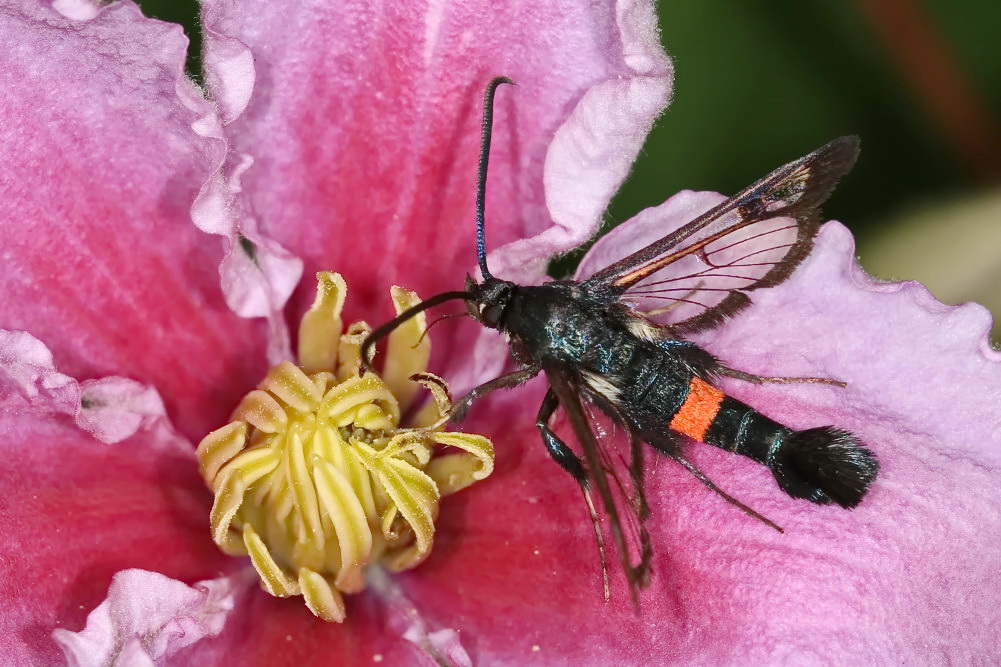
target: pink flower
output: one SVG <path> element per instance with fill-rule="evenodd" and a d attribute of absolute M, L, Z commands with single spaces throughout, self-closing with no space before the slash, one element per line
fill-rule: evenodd
<path fill-rule="evenodd" d="M 395 282 L 427 295 L 456 287 L 474 266 L 472 208 L 480 93 L 487 78 L 506 73 L 522 84 L 499 99 L 487 206 L 491 269 L 504 278 L 537 282 L 549 257 L 589 237 L 668 95 L 671 68 L 657 45 L 653 10 L 646 3 L 401 6 L 376 13 L 362 3 L 322 3 L 315 8 L 217 0 L 203 4 L 209 104 L 182 75 L 184 39 L 177 27 L 144 19 L 133 4 L 60 0 L 0 11 L 5 79 L 0 154 L 3 158 L 0 371 L 0 423 L 8 456 L 0 484 L 4 522 L 0 642 L 12 662 L 52 662 L 60 653 L 52 629 L 87 632 L 59 637 L 79 661 L 275 662 L 413 662 L 428 647 L 459 663 L 817 662 L 968 661 L 993 657 L 1001 619 L 993 578 L 1001 559 L 997 510 L 999 355 L 984 342 L 990 320 L 980 307 L 945 308 L 916 285 L 875 284 L 854 265 L 850 236 L 834 222 L 825 227 L 814 253 L 786 284 L 756 294 L 754 307 L 698 341 L 750 373 L 832 376 L 849 388 L 725 385 L 729 392 L 795 428 L 833 423 L 854 431 L 877 452 L 884 470 L 867 499 L 853 512 L 788 499 L 760 467 L 709 448 L 691 448 L 695 460 L 727 490 L 785 527 L 781 536 L 734 510 L 664 459 L 648 457 L 656 572 L 636 616 L 618 579 L 605 603 L 591 529 L 573 481 L 549 461 L 532 426 L 542 387 L 537 383 L 475 405 L 464 428 L 491 436 L 498 454 L 493 477 L 442 504 L 434 553 L 419 569 L 369 584 L 378 590 L 350 597 L 345 624 L 319 622 L 298 600 L 275 600 L 251 586 L 245 561 L 221 555 L 208 535 L 209 496 L 197 474 L 192 445 L 223 423 L 237 402 L 289 348 L 288 328 L 310 304 L 317 270 L 339 270 L 349 284 L 348 318 L 380 322 L 392 314 L 384 296 Z M 507 353 L 473 326 L 451 322 L 435 327 L 431 368 L 460 390 L 497 372 Z M 661 234 L 708 206 L 716 195 L 682 193 L 616 231 L 593 250 L 585 265 L 601 266 L 621 247 Z"/>

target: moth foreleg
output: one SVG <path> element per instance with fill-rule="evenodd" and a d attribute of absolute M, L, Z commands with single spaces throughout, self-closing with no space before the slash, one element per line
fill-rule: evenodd
<path fill-rule="evenodd" d="M 589 484 L 587 472 L 581 460 L 548 426 L 548 422 L 558 406 L 559 402 L 554 391 L 549 388 L 540 408 L 536 423 L 545 445 L 551 457 L 555 461 L 586 489 Z"/>
<path fill-rule="evenodd" d="M 469 408 L 474 401 L 497 389 L 512 388 L 521 385 L 536 376 L 540 372 L 541 368 L 537 366 L 530 366 L 501 376 L 475 387 L 453 405 L 450 414 L 450 419 L 455 422 L 459 422 L 463 420 Z"/>

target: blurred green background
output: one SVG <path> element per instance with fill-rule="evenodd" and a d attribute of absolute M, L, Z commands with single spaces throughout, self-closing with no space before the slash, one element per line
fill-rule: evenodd
<path fill-rule="evenodd" d="M 1001 3 L 996 0 L 813 0 L 806 2 L 763 0 L 659 1 L 663 44 L 676 63 L 675 99 L 652 133 L 630 179 L 610 206 L 609 225 L 618 222 L 684 188 L 735 192 L 781 164 L 798 157 L 843 134 L 858 134 L 863 140 L 862 158 L 825 208 L 826 216 L 841 220 L 856 232 L 862 264 L 876 276 L 895 279 L 920 278 L 945 302 L 981 301 L 1001 313 L 1001 106 Z M 194 0 L 139 0 L 147 14 L 184 24 L 193 40 L 192 68 L 197 68 L 198 39 Z"/>

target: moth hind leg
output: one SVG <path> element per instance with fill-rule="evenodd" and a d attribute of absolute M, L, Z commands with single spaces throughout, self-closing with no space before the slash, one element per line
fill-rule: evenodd
<path fill-rule="evenodd" d="M 780 526 L 742 502 L 725 492 L 719 487 L 681 453 L 680 441 L 677 435 L 670 432 L 663 432 L 655 433 L 645 432 L 640 436 L 656 449 L 676 461 L 705 486 L 730 504 L 736 507 L 749 516 L 780 532 L 784 532 Z"/>
<path fill-rule="evenodd" d="M 844 508 L 853 508 L 859 504 L 878 474 L 879 466 L 876 456 L 851 433 L 831 427 L 824 427 L 795 431 L 765 419 L 770 426 L 771 437 L 758 448 L 753 441 L 737 441 L 733 450 L 748 456 L 766 465 L 772 472 L 780 488 L 792 497 L 805 499 L 818 504 L 836 503 Z M 761 377 L 720 366 L 715 373 L 758 384 L 769 382 L 784 383 L 821 383 L 844 387 L 845 382 L 824 378 Z M 752 417 L 757 412 L 749 412 L 744 418 L 761 421 L 762 416 Z"/>
<path fill-rule="evenodd" d="M 729 377 L 754 384 L 777 383 L 783 384 L 794 383 L 813 383 L 826 384 L 836 386 L 843 388 L 847 386 L 845 382 L 829 378 L 805 377 L 761 376 L 741 371 L 718 364 L 713 370 L 714 375 Z"/>
<path fill-rule="evenodd" d="M 608 571 L 608 563 L 599 519 L 591 496 L 589 476 L 582 461 L 549 427 L 548 422 L 558 406 L 559 402 L 554 390 L 549 389 L 540 408 L 537 418 L 536 424 L 550 457 L 576 480 L 582 492 L 593 527 L 602 570 L 603 592 L 606 600 L 610 599 L 610 587 Z"/>
<path fill-rule="evenodd" d="M 558 406 L 558 400 L 554 391 L 549 388 L 539 411 L 536 423 L 544 444 L 551 458 L 575 479 L 586 490 L 589 486 L 589 475 L 582 461 L 549 427 L 548 422 Z"/>
<path fill-rule="evenodd" d="M 780 526 L 755 510 L 722 490 L 713 482 L 697 467 L 679 453 L 671 455 L 673 459 L 679 463 L 708 488 L 729 503 L 733 505 L 749 516 L 759 521 L 781 533 L 785 531 Z"/>

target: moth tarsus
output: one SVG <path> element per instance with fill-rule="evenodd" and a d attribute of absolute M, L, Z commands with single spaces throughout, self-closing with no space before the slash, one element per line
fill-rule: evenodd
<path fill-rule="evenodd" d="M 724 394 L 712 382 L 722 375 L 750 382 L 813 382 L 844 385 L 824 378 L 762 377 L 731 368 L 682 336 L 715 327 L 751 304 L 750 292 L 783 283 L 810 252 L 821 218 L 819 208 L 858 158 L 858 138 L 842 137 L 801 158 L 785 165 L 664 237 L 601 269 L 583 281 L 557 280 L 537 286 L 524 286 L 492 276 L 487 265 L 485 234 L 485 189 L 492 125 L 492 103 L 497 87 L 512 80 L 498 76 L 486 88 L 476 196 L 476 250 L 482 281 L 467 277 L 464 290 L 439 294 L 404 312 L 371 333 L 362 346 L 365 361 L 373 344 L 415 314 L 449 300 L 463 299 L 469 315 L 484 326 L 504 332 L 520 369 L 480 385 L 455 404 L 454 416 L 461 419 L 474 401 L 496 389 L 516 386 L 543 372 L 550 386 L 536 420 L 540 436 L 551 458 L 577 481 L 589 504 L 607 584 L 603 539 L 590 498 L 592 489 L 600 496 L 611 536 L 633 601 L 649 579 L 652 549 L 644 524 L 647 512 L 643 491 L 642 460 L 634 443 L 643 442 L 675 461 L 732 505 L 780 532 L 779 526 L 724 492 L 682 454 L 686 438 L 738 453 L 769 467 L 779 487 L 792 497 L 852 509 L 862 500 L 880 469 L 874 454 L 849 432 L 829 426 L 793 430 Z M 586 406 L 595 406 L 634 441 L 628 472 L 633 497 L 622 500 L 625 486 L 591 425 Z M 575 453 L 548 424 L 558 406 L 566 412 L 582 453 Z M 643 312 L 642 303 L 659 304 Z"/>

